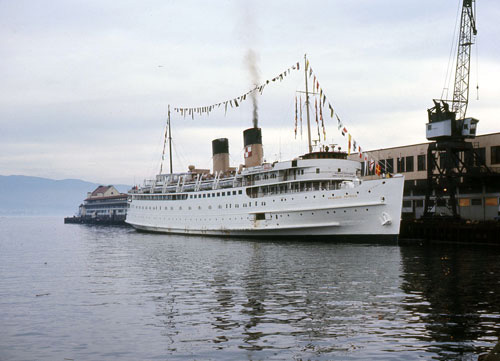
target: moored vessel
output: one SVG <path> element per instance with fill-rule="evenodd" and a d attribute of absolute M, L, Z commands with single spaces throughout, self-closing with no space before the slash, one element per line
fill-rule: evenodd
<path fill-rule="evenodd" d="M 346 153 L 324 149 L 306 154 L 293 160 L 270 163 L 262 163 L 261 129 L 251 128 L 245 131 L 245 144 L 249 138 L 255 144 L 246 144 L 245 166 L 237 170 L 228 167 L 227 138 L 213 140 L 214 164 L 214 174 L 192 167 L 186 173 L 159 174 L 154 180 L 146 181 L 143 186 L 131 191 L 126 222 L 140 230 L 173 233 L 236 236 L 327 236 L 356 237 L 362 240 L 375 239 L 397 240 L 401 214 L 404 177 L 399 175 L 388 178 L 364 181 L 360 178 L 360 162 L 345 159 Z"/>
<path fill-rule="evenodd" d="M 307 86 L 308 71 L 308 62 L 305 58 L 306 87 L 305 104 L 307 111 L 308 153 L 290 160 L 267 163 L 263 159 L 262 130 L 258 128 L 254 113 L 253 127 L 243 131 L 244 149 L 244 163 L 237 168 L 230 168 L 228 138 L 219 138 L 212 141 L 213 161 L 212 172 L 190 166 L 187 172 L 176 173 L 172 172 L 170 113 L 168 111 L 168 138 L 170 147 L 170 173 L 159 173 L 154 179 L 145 181 L 141 187 L 136 187 L 130 191 L 126 222 L 139 230 L 155 232 L 186 234 L 251 237 L 338 237 L 344 240 L 356 238 L 362 241 L 375 240 L 397 240 L 400 226 L 404 180 L 402 174 L 373 180 L 363 180 L 361 176 L 361 162 L 347 159 L 347 154 L 332 146 L 320 145 L 312 149 L 309 109 L 309 94 Z M 320 91 L 320 105 L 326 101 L 325 94 Z M 329 106 L 333 117 L 333 108 Z"/>

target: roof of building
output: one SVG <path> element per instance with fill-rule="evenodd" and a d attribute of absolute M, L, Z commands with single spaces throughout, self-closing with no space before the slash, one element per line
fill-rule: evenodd
<path fill-rule="evenodd" d="M 85 201 L 90 200 L 98 200 L 109 199 L 125 197 L 128 195 L 125 193 L 121 193 L 117 190 L 111 185 L 106 186 L 102 185 L 99 185 L 93 192 L 89 194 Z M 101 196 L 99 195 L 104 195 L 107 191 L 111 189 L 112 187 L 117 193 L 110 196 Z"/>
<path fill-rule="evenodd" d="M 110 186 L 112 185 L 106 186 L 100 185 L 92 192 L 90 196 L 93 197 L 98 196 L 99 193 L 104 193 L 113 186 Z"/>
<path fill-rule="evenodd" d="M 120 193 L 117 195 L 102 197 L 88 197 L 84 200 L 87 201 L 96 201 L 109 200 L 123 198 L 128 198 L 128 194 L 124 193 Z"/>

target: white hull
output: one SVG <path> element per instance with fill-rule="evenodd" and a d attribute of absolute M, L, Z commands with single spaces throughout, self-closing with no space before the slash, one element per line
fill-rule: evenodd
<path fill-rule="evenodd" d="M 334 190 L 323 190 L 278 194 L 255 198 L 247 196 L 244 187 L 228 189 L 232 195 L 225 197 L 175 200 L 133 200 L 127 214 L 127 222 L 137 229 L 147 231 L 182 234 L 253 237 L 324 236 L 358 237 L 361 239 L 370 237 L 396 239 L 399 234 L 404 178 L 400 176 L 392 178 L 365 181 L 354 187 Z"/>

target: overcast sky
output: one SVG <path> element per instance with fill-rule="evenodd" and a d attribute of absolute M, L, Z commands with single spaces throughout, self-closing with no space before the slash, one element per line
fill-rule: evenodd
<path fill-rule="evenodd" d="M 442 97 L 459 4 L 459 0 L 243 1 L 204 1 L 0 0 L 0 175 L 21 174 L 59 179 L 76 178 L 103 183 L 137 183 L 159 172 L 168 103 L 173 107 L 196 107 L 209 105 L 240 96 L 252 88 L 252 78 L 245 60 L 249 48 L 255 52 L 261 82 L 274 77 L 307 55 L 325 93 L 352 135 L 365 150 L 425 142 L 426 109 L 432 106 L 432 99 Z M 478 134 L 500 131 L 498 116 L 500 112 L 500 26 L 500 2 L 491 0 L 477 0 L 478 47 L 473 52 L 471 64 L 471 89 L 468 115 L 480 119 Z M 242 106 L 228 111 L 217 110 L 206 116 L 185 119 L 173 111 L 174 171 L 184 171 L 191 163 L 200 168 L 211 168 L 211 140 L 221 137 L 229 138 L 232 166 L 242 163 L 242 131 L 252 125 L 252 104 L 247 100 Z M 294 139 L 294 97 L 304 86 L 304 72 L 294 72 L 284 80 L 267 86 L 259 98 L 259 125 L 262 129 L 265 157 L 269 161 L 294 157 L 307 152 L 306 133 Z M 336 131 L 336 122 L 325 115 L 328 142 L 345 146 L 346 140 Z M 475 88 L 479 83 L 479 101 Z"/>

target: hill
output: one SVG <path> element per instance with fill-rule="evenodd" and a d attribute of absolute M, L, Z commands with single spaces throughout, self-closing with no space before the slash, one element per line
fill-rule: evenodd
<path fill-rule="evenodd" d="M 88 192 L 92 191 L 101 184 L 99 184 L 76 179 L 71 179 L 57 180 L 37 177 L 14 175 L 9 176 L 0 176 L 0 215 L 58 215 L 70 216 L 78 212 L 78 207 L 86 197 Z M 113 185 L 121 192 L 126 192 L 131 186 L 124 185 Z"/>

